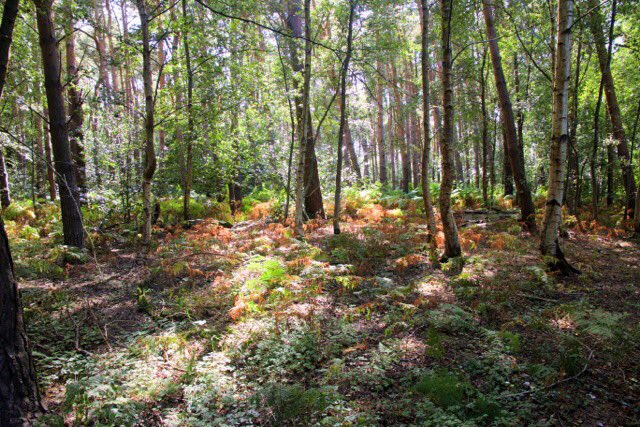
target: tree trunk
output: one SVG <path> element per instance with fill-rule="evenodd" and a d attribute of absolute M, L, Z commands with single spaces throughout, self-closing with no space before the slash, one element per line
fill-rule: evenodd
<path fill-rule="evenodd" d="M 46 170 L 47 179 L 49 192 L 49 196 L 51 201 L 55 201 L 57 197 L 55 174 L 54 168 L 52 160 L 51 145 L 49 126 L 46 120 L 43 123 L 44 147 L 45 152 Z M 46 118 L 48 115 L 48 108 L 42 110 Z"/>
<path fill-rule="evenodd" d="M 190 211 L 189 213 L 191 192 L 193 180 L 193 142 L 194 122 L 192 109 L 193 101 L 193 72 L 191 60 L 188 29 L 189 27 L 189 20 L 187 14 L 187 5 L 186 0 L 182 0 L 182 5 L 183 19 L 187 25 L 184 25 L 182 33 L 187 77 L 187 102 L 186 106 L 187 124 L 186 132 L 184 132 L 186 153 L 185 160 L 185 167 L 183 193 L 183 214 L 185 222 L 189 221 L 190 217 Z M 234 195 L 240 192 L 233 191 Z"/>
<path fill-rule="evenodd" d="M 7 236 L 2 219 L 0 217 L 0 349 L 0 414 L 0 425 L 10 427 L 20 427 L 31 424 L 29 419 L 34 415 L 43 411 L 36 379 L 36 375 L 23 319 L 22 306 L 18 289 L 13 270 L 13 264 Z"/>
<path fill-rule="evenodd" d="M 60 65 L 56 39 L 52 19 L 52 6 L 49 0 L 38 0 L 36 3 L 37 21 L 43 66 L 44 80 L 47 98 L 49 118 L 49 128 L 59 192 L 64 240 L 64 244 L 81 248 L 84 244 L 84 233 L 74 168 L 71 156 L 68 136 L 63 93 L 60 77 Z"/>
<path fill-rule="evenodd" d="M 304 202 L 305 196 L 304 181 L 305 170 L 311 167 L 307 164 L 305 168 L 307 147 L 308 143 L 307 138 L 307 129 L 310 127 L 308 121 L 309 115 L 307 115 L 309 102 L 310 80 L 311 66 L 310 62 L 312 49 L 310 37 L 310 0 L 304 0 L 304 20 L 305 52 L 303 70 L 303 80 L 302 91 L 296 95 L 297 123 L 297 136 L 299 140 L 298 159 L 295 192 L 295 231 L 298 237 L 304 237 Z M 292 10 L 288 17 L 287 22 L 294 35 L 300 36 L 302 32 L 302 26 L 299 15 L 299 4 L 292 5 Z M 292 59 L 294 71 L 299 72 L 301 67 L 297 58 L 297 54 L 292 50 Z"/>
<path fill-rule="evenodd" d="M 567 192 L 566 203 L 571 214 L 576 214 L 580 199 L 578 183 L 579 177 L 579 163 L 577 145 L 577 139 L 579 91 L 582 51 L 582 43 L 581 38 L 578 34 L 578 47 L 576 61 L 576 68 L 573 87 L 570 92 L 571 98 L 569 121 L 570 126 L 569 131 Z"/>
<path fill-rule="evenodd" d="M 543 228 L 541 235 L 541 251 L 543 255 L 552 256 L 557 259 L 557 267 L 564 270 L 571 269 L 566 262 L 560 248 L 558 234 L 562 221 L 562 213 L 561 209 L 563 200 L 568 136 L 568 96 L 570 81 L 571 55 L 571 32 L 573 13 L 573 0 L 558 0 L 558 25 L 555 54 L 555 66 L 553 84 L 552 139 L 550 159 L 550 168 L 548 186 L 548 194 L 545 209 Z"/>
<path fill-rule="evenodd" d="M 2 218 L 0 217 L 0 404 L 0 424 L 9 427 L 16 427 L 29 425 L 31 416 L 38 412 L 43 411 L 37 386 L 35 370 L 24 325 L 22 307 L 19 293 L 13 270 L 13 264 L 7 236 Z M 11 44 L 15 20 L 17 16 L 19 4 L 18 0 L 6 0 L 4 7 L 2 19 L 0 26 L 0 98 L 3 91 L 9 61 Z"/>
<path fill-rule="evenodd" d="M 4 7 L 2 19 L 0 26 L 0 97 L 1 97 L 5 82 L 10 56 L 10 50 L 15 22 L 18 12 L 19 4 L 19 0 L 6 0 Z M 4 146 L 0 146 L 0 200 L 2 208 L 8 207 L 11 203 L 8 176 L 5 163 L 4 154 Z M 2 225 L 2 233 L 5 234 L 4 238 L 7 239 Z"/>
<path fill-rule="evenodd" d="M 151 52 L 149 28 L 149 18 L 146 8 L 145 0 L 136 0 L 136 6 L 140 16 L 143 51 L 143 82 L 145 101 L 144 132 L 144 169 L 142 179 L 143 201 L 143 242 L 148 243 L 151 237 L 153 217 L 151 186 L 153 177 L 156 169 L 156 160 L 154 142 L 154 106 L 151 61 Z"/>
<path fill-rule="evenodd" d="M 379 76 L 376 79 L 376 102 L 377 112 L 376 110 L 377 141 L 379 161 L 379 179 L 382 184 L 386 184 L 388 180 L 387 175 L 386 151 L 385 147 L 384 132 L 383 101 L 382 85 L 381 85 Z M 378 72 L 381 72 L 382 68 L 378 59 L 376 65 Z"/>
<path fill-rule="evenodd" d="M 599 11 L 599 1 L 595 0 L 590 0 L 589 7 L 592 9 L 589 20 L 597 51 L 598 59 L 603 80 L 604 90 L 609 118 L 611 122 L 613 136 L 617 142 L 617 152 L 620 162 L 623 182 L 625 187 L 626 201 L 625 203 L 627 212 L 632 215 L 635 208 L 635 200 L 636 186 L 632 168 L 630 162 L 630 158 L 622 117 L 618 103 L 612 74 L 610 68 L 611 54 L 611 50 L 613 39 L 613 26 L 615 18 L 616 8 L 616 1 L 613 2 L 612 9 L 611 24 L 609 34 L 609 49 L 605 44 L 600 12 Z"/>
<path fill-rule="evenodd" d="M 0 204 L 3 209 L 8 207 L 11 203 L 10 191 L 8 175 L 6 168 L 4 153 L 4 146 L 0 146 Z"/>
<path fill-rule="evenodd" d="M 347 122 L 347 110 L 346 97 L 348 69 L 352 51 L 352 33 L 355 10 L 355 0 L 349 0 L 350 5 L 348 22 L 347 43 L 347 50 L 342 64 L 340 76 L 340 119 L 338 139 L 338 145 L 336 173 L 336 187 L 334 205 L 334 213 L 333 224 L 334 234 L 340 234 L 341 189 L 342 179 L 342 143 L 346 140 Z M 355 157 L 351 160 L 357 165 Z"/>
<path fill-rule="evenodd" d="M 513 196 L 514 187 L 513 176 L 509 159 L 508 155 L 507 138 L 503 127 L 502 135 L 503 145 L 503 176 L 504 196 Z"/>
<path fill-rule="evenodd" d="M 443 119 L 441 150 L 442 178 L 439 201 L 445 239 L 445 256 L 451 258 L 461 256 L 461 250 L 458 238 L 458 233 L 451 206 L 451 194 L 453 189 L 454 173 L 453 139 L 454 135 L 453 87 L 451 79 L 452 67 L 451 28 L 451 17 L 453 0 L 441 0 L 442 16 L 442 43 L 443 55 L 442 59 Z"/>
<path fill-rule="evenodd" d="M 521 219 L 524 223 L 526 229 L 532 231 L 536 229 L 535 218 L 535 208 L 525 173 L 523 148 L 518 142 L 518 136 L 515 125 L 515 120 L 508 90 L 506 85 L 494 22 L 492 0 L 484 0 L 483 10 L 489 42 L 489 47 L 493 66 L 496 88 L 500 105 L 503 126 L 505 134 L 506 148 L 518 195 L 521 211 Z"/>
<path fill-rule="evenodd" d="M 430 100 L 430 93 L 429 70 L 430 66 L 429 55 L 429 15 L 428 0 L 420 0 L 419 7 L 421 14 L 421 61 L 422 83 L 423 96 L 422 100 L 423 114 L 423 142 L 421 162 L 421 176 L 422 196 L 426 214 L 429 233 L 428 241 L 432 263 L 437 265 L 438 261 L 437 250 L 437 228 L 430 190 L 431 184 L 430 180 L 431 172 L 431 147 L 430 124 L 430 113 L 431 109 Z"/>
<path fill-rule="evenodd" d="M 87 191 L 86 174 L 86 164 L 84 152 L 83 114 L 82 103 L 83 105 L 82 95 L 79 89 L 79 78 L 75 50 L 75 33 L 73 25 L 72 13 L 69 6 L 68 11 L 69 15 L 67 25 L 67 33 L 65 39 L 66 52 L 67 82 L 67 90 L 69 114 L 68 130 L 71 154 L 74 166 L 74 171 L 79 192 L 81 203 L 85 203 Z"/>
<path fill-rule="evenodd" d="M 484 49 L 481 69 L 480 82 L 481 90 L 480 97 L 482 116 L 482 187 L 483 201 L 486 207 L 489 203 L 488 192 L 488 185 L 489 175 L 488 170 L 489 164 L 489 156 L 488 115 L 486 103 L 486 94 L 487 90 L 485 68 L 486 65 L 487 49 Z"/>

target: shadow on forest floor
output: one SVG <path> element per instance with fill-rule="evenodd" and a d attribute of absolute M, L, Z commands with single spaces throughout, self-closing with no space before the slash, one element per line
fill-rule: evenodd
<path fill-rule="evenodd" d="M 455 259 L 438 270 L 431 269 L 426 250 L 426 226 L 421 218 L 375 205 L 344 223 L 342 235 L 332 236 L 329 222 L 308 223 L 308 242 L 296 241 L 287 227 L 264 220 L 242 223 L 229 230 L 208 219 L 185 231 L 178 227 L 162 232 L 157 247 L 147 253 L 119 247 L 103 247 L 95 262 L 67 266 L 65 280 L 33 279 L 20 282 L 40 380 L 51 414 L 40 421 L 46 425 L 305 425 L 512 425 L 533 424 L 626 425 L 639 422 L 640 386 L 638 354 L 640 350 L 639 243 L 603 235 L 572 232 L 565 242 L 565 253 L 584 274 L 564 279 L 548 273 L 537 252 L 537 237 L 522 233 L 512 217 L 467 222 L 459 234 L 465 255 L 463 270 Z"/>

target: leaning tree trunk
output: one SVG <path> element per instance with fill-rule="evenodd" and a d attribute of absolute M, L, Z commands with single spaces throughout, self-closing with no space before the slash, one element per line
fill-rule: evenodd
<path fill-rule="evenodd" d="M 84 234 L 74 167 L 71 155 L 68 135 L 63 92 L 60 77 L 60 64 L 57 45 L 57 41 L 52 20 L 52 4 L 50 0 L 39 0 L 35 2 L 40 45 L 42 56 L 44 79 L 48 106 L 49 120 L 49 127 L 55 167 L 57 177 L 63 227 L 64 244 L 80 248 L 84 247 Z"/>
<path fill-rule="evenodd" d="M 431 184 L 431 148 L 430 125 L 430 97 L 429 70 L 430 66 L 429 55 L 429 17 L 428 0 L 420 0 L 421 21 L 422 25 L 421 32 L 421 64 L 423 96 L 422 100 L 423 104 L 423 142 L 421 162 L 421 176 L 422 196 L 425 208 L 429 233 L 429 245 L 431 258 L 433 263 L 437 264 L 438 260 L 437 253 L 437 229 L 430 188 Z"/>
<path fill-rule="evenodd" d="M 144 122 L 145 138 L 144 151 L 145 155 L 144 160 L 144 169 L 142 179 L 143 201 L 143 240 L 145 243 L 150 240 L 152 229 L 153 216 L 151 188 L 152 181 L 156 168 L 156 159 L 154 143 L 154 106 L 151 61 L 151 52 L 149 28 L 149 17 L 146 8 L 145 0 L 136 0 L 136 5 L 140 16 L 143 50 L 143 81 L 145 101 L 145 118 Z"/>
<path fill-rule="evenodd" d="M 334 234 L 340 234 L 340 213 L 342 174 L 342 147 L 346 137 L 347 121 L 347 111 L 346 96 L 348 67 L 352 52 L 352 33 L 355 8 L 355 0 L 350 0 L 350 6 L 348 22 L 347 45 L 346 54 L 342 64 L 340 76 L 340 118 L 338 140 L 338 154 L 336 170 L 336 187 L 334 205 L 334 215 L 333 222 Z M 357 159 L 353 158 L 353 162 L 357 165 Z"/>
<path fill-rule="evenodd" d="M 589 6 L 592 10 L 590 16 L 589 22 L 596 46 L 599 63 L 603 81 L 604 90 L 608 113 L 611 123 L 613 136 L 617 142 L 617 152 L 620 162 L 623 181 L 625 188 L 627 213 L 633 214 L 635 206 L 635 201 L 636 185 L 633 173 L 622 117 L 617 98 L 613 79 L 610 67 L 613 24 L 610 28 L 610 34 L 609 49 L 605 46 L 605 41 L 599 9 L 599 1 L 595 0 L 591 0 Z M 615 1 L 612 10 L 612 24 L 615 17 Z"/>
<path fill-rule="evenodd" d="M 451 258 L 461 256 L 461 251 L 456 224 L 451 206 L 451 196 L 453 188 L 454 174 L 453 138 L 454 134 L 453 89 L 451 78 L 452 59 L 451 36 L 451 17 L 453 0 L 441 0 L 442 16 L 442 47 L 443 51 L 442 66 L 443 112 L 444 110 L 441 146 L 441 153 L 442 177 L 439 201 L 445 241 L 445 256 Z"/>
<path fill-rule="evenodd" d="M 532 231 L 536 229 L 535 218 L 535 208 L 525 173 L 523 147 L 518 143 L 518 139 L 513 110 L 502 66 L 502 61 L 499 50 L 493 14 L 492 0 L 484 0 L 483 12 L 487 29 L 487 33 L 497 92 L 500 104 L 502 123 L 504 131 L 506 152 L 514 179 L 521 211 L 521 219 L 528 230 Z"/>
<path fill-rule="evenodd" d="M 556 267 L 566 272 L 576 270 L 569 266 L 564 257 L 560 248 L 558 234 L 562 221 L 562 206 L 564 191 L 568 138 L 568 97 L 570 81 L 571 55 L 571 32 L 573 12 L 573 0 L 559 0 L 558 7 L 558 25 L 555 54 L 555 65 L 553 86 L 552 138 L 550 160 L 550 169 L 548 185 L 548 194 L 545 209 L 543 228 L 541 235 L 541 251 L 543 255 L 556 257 Z"/>

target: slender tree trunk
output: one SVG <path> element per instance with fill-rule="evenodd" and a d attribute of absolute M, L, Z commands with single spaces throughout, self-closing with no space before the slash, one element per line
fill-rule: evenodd
<path fill-rule="evenodd" d="M 535 208 L 525 173 L 523 148 L 518 142 L 518 136 L 515 125 L 515 120 L 508 90 L 506 85 L 494 22 L 492 0 L 483 0 L 483 9 L 489 42 L 489 47 L 492 61 L 497 92 L 500 105 L 502 121 L 505 135 L 506 148 L 518 195 L 521 211 L 521 219 L 528 230 L 532 231 L 536 229 L 535 218 Z"/>
<path fill-rule="evenodd" d="M 571 214 L 577 214 L 577 208 L 579 204 L 579 190 L 578 186 L 579 174 L 579 162 L 577 146 L 578 108 L 578 96 L 580 80 L 581 63 L 582 55 L 582 43 L 581 38 L 578 34 L 578 45 L 573 89 L 570 90 L 571 101 L 569 115 L 569 125 L 568 170 L 566 203 Z"/>
<path fill-rule="evenodd" d="M 377 141 L 379 161 L 379 179 L 382 184 L 386 184 L 388 180 L 387 175 L 387 167 L 386 156 L 387 156 L 384 137 L 383 96 L 382 87 L 379 76 L 376 79 L 376 102 L 377 112 L 376 110 Z M 376 65 L 378 72 L 383 72 L 378 58 Z"/>
<path fill-rule="evenodd" d="M 347 110 L 346 97 L 348 69 L 352 51 L 352 33 L 355 10 L 355 0 L 349 0 L 350 5 L 348 22 L 347 47 L 345 57 L 342 64 L 340 76 L 340 122 L 339 127 L 337 160 L 336 173 L 336 188 L 334 204 L 334 215 L 333 222 L 334 234 L 340 234 L 340 225 L 342 170 L 342 146 L 343 142 L 346 138 L 347 116 Z"/>
<path fill-rule="evenodd" d="M 3 209 L 8 207 L 11 203 L 10 191 L 8 175 L 6 168 L 4 153 L 4 146 L 0 146 L 0 203 Z"/>
<path fill-rule="evenodd" d="M 57 197 L 55 174 L 52 158 L 51 148 L 51 144 L 49 128 L 47 121 L 43 121 L 44 148 L 45 152 L 46 169 L 47 183 L 48 181 L 49 196 L 51 201 L 55 201 Z M 44 108 L 43 111 L 45 117 L 49 116 L 48 115 L 48 108 Z"/>
<path fill-rule="evenodd" d="M 311 65 L 311 55 L 312 49 L 310 35 L 311 37 L 310 24 L 310 0 L 304 0 L 304 23 L 305 45 L 305 53 L 303 69 L 303 85 L 301 93 L 296 99 L 296 105 L 301 99 L 301 112 L 299 106 L 298 117 L 298 136 L 299 142 L 298 163 L 296 180 L 295 203 L 295 231 L 298 237 L 304 237 L 304 178 L 305 169 L 310 167 L 310 164 L 305 166 L 308 141 L 307 140 L 307 129 L 310 127 L 308 121 L 309 115 L 307 115 L 309 100 Z M 298 5 L 295 4 L 293 13 L 290 14 L 288 22 L 294 34 L 300 33 L 301 25 L 298 14 Z M 296 58 L 296 54 L 292 54 L 292 58 Z M 294 70 L 298 68 L 294 62 Z"/>
<path fill-rule="evenodd" d="M 565 260 L 560 247 L 558 234 L 562 221 L 562 213 L 561 209 L 563 200 L 568 136 L 568 96 L 570 81 L 571 57 L 571 30 L 573 18 L 573 0 L 558 0 L 558 30 L 556 40 L 557 45 L 555 51 L 556 57 L 553 84 L 552 142 L 551 148 L 548 193 L 541 236 L 541 251 L 543 255 L 552 256 L 557 259 L 557 267 L 567 271 L 574 271 Z"/>
<path fill-rule="evenodd" d="M 38 31 L 43 63 L 44 81 L 47 98 L 49 117 L 49 127 L 57 177 L 63 227 L 64 243 L 81 249 L 84 245 L 84 233 L 74 168 L 71 156 L 68 136 L 63 93 L 60 77 L 60 64 L 57 46 L 57 41 L 52 20 L 52 4 L 47 0 L 36 0 L 36 6 Z"/>
<path fill-rule="evenodd" d="M 397 142 L 395 139 L 393 130 L 394 128 L 394 109 L 391 102 L 391 96 L 389 96 L 388 109 L 387 134 L 388 145 L 390 166 L 391 182 L 393 189 L 397 188 L 396 159 L 395 147 Z"/>
<path fill-rule="evenodd" d="M 609 118 L 611 122 L 613 136 L 617 143 L 617 152 L 621 167 L 623 183 L 625 187 L 626 201 L 625 203 L 627 212 L 632 215 L 635 207 L 635 201 L 636 185 L 631 164 L 623 122 L 617 98 L 612 74 L 610 69 L 611 55 L 616 8 L 616 0 L 613 1 L 612 8 L 611 25 L 609 31 L 609 47 L 605 46 L 605 41 L 599 9 L 600 5 L 598 0 L 590 0 L 589 7 L 592 9 L 589 20 L 597 51 L 598 59 L 603 80 L 604 90 Z"/>
<path fill-rule="evenodd" d="M 427 221 L 427 225 L 429 232 L 428 240 L 432 263 L 438 265 L 437 246 L 437 228 L 431 195 L 431 183 L 430 179 L 431 173 L 431 147 L 430 124 L 430 110 L 431 112 L 429 70 L 430 66 L 429 55 L 429 15 L 428 0 L 420 0 L 419 4 L 421 15 L 421 65 L 423 98 L 422 96 L 423 118 L 423 142 L 421 164 L 421 177 L 422 195 Z"/>
<path fill-rule="evenodd" d="M 482 116 L 482 187 L 483 201 L 485 206 L 489 204 L 488 191 L 488 186 L 489 174 L 488 170 L 489 166 L 489 154 L 488 115 L 486 103 L 486 94 L 487 90 L 485 69 L 487 54 L 487 50 L 486 47 L 483 53 L 483 57 L 480 78 L 480 86 L 481 91 L 480 96 Z"/>
<path fill-rule="evenodd" d="M 353 140 L 348 120 L 346 121 L 345 128 L 345 143 L 350 160 L 350 164 L 351 168 L 355 174 L 358 182 L 362 182 L 362 174 L 358 159 L 354 141 Z"/>
<path fill-rule="evenodd" d="M 295 110 L 291 99 L 289 95 L 290 90 L 287 72 L 282 56 L 282 54 L 278 38 L 276 38 L 278 56 L 283 76 L 289 113 L 290 125 L 290 139 L 288 159 L 287 167 L 286 192 L 286 198 L 285 202 L 283 223 L 286 223 L 289 213 L 291 186 L 291 178 L 293 158 L 295 143 Z"/>
<path fill-rule="evenodd" d="M 67 33 L 65 39 L 66 52 L 67 90 L 69 114 L 68 130 L 70 146 L 77 186 L 80 194 L 80 200 L 82 204 L 86 201 L 87 188 L 86 175 L 86 164 L 84 152 L 83 111 L 82 106 L 83 102 L 82 95 L 79 89 L 79 78 L 75 50 L 75 33 L 71 9 L 69 6 L 68 11 L 69 15 L 67 25 Z"/>
<path fill-rule="evenodd" d="M 453 142 L 454 130 L 453 87 L 451 79 L 452 67 L 451 28 L 452 0 L 441 0 L 442 16 L 442 43 L 443 55 L 442 59 L 443 117 L 443 123 L 441 147 L 442 178 L 439 201 L 445 239 L 445 256 L 451 258 L 461 256 L 461 250 L 458 238 L 458 233 L 451 205 L 451 195 L 453 188 L 454 175 Z"/>
<path fill-rule="evenodd" d="M 156 169 L 156 159 L 154 143 L 154 102 L 151 63 L 151 52 L 149 28 L 149 18 L 146 7 L 145 0 L 136 0 L 136 6 L 140 16 L 143 50 L 143 82 L 145 101 L 144 132 L 144 169 L 142 179 L 143 201 L 143 240 L 146 244 L 151 239 L 153 216 L 151 186 L 153 177 Z"/>
<path fill-rule="evenodd" d="M 186 106 L 187 124 L 187 128 L 184 134 L 185 138 L 185 148 L 186 152 L 185 161 L 185 168 L 183 192 L 183 214 L 185 222 L 189 221 L 190 217 L 190 201 L 193 178 L 193 146 L 194 122 L 192 109 L 193 101 L 193 72 L 191 60 L 188 29 L 190 24 L 187 14 L 187 4 L 186 0 L 182 0 L 182 8 L 184 23 L 182 34 L 187 78 L 187 102 Z M 233 194 L 238 193 L 234 191 Z"/>

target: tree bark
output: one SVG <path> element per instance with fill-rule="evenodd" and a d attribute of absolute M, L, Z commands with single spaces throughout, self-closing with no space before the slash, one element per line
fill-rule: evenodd
<path fill-rule="evenodd" d="M 442 16 L 442 45 L 443 55 L 442 60 L 443 116 L 443 122 L 441 148 L 442 177 L 439 201 L 445 239 L 445 256 L 451 258 L 461 256 L 461 250 L 458 238 L 458 233 L 451 206 L 451 194 L 453 189 L 454 173 L 453 143 L 454 131 L 453 88 L 451 79 L 452 67 L 451 28 L 451 20 L 453 0 L 441 0 Z"/>
<path fill-rule="evenodd" d="M 65 111 L 63 91 L 60 78 L 60 64 L 57 45 L 52 18 L 52 3 L 48 0 L 37 0 L 35 4 L 44 75 L 44 83 L 46 91 L 49 117 L 49 127 L 55 167 L 57 177 L 63 227 L 64 244 L 80 248 L 84 247 L 84 233 L 77 186 L 74 168 L 70 150 Z"/>
<path fill-rule="evenodd" d="M 151 237 L 153 217 L 151 186 L 153 177 L 156 169 L 156 159 L 154 143 L 154 102 L 152 81 L 151 58 L 151 52 L 149 28 L 149 18 L 146 7 L 145 0 L 136 0 L 136 6 L 138 10 L 141 23 L 143 62 L 143 82 L 145 101 L 144 132 L 144 169 L 142 179 L 143 201 L 143 242 L 148 243 Z"/>
<path fill-rule="evenodd" d="M 379 76 L 376 79 L 376 122 L 377 130 L 376 134 L 377 138 L 378 153 L 379 159 L 379 179 L 382 184 L 386 184 L 388 180 L 387 173 L 387 164 L 386 160 L 387 154 L 385 146 L 384 131 L 384 121 L 383 112 L 384 112 L 382 87 Z M 379 59 L 376 62 L 376 67 L 379 73 L 382 69 Z"/>
<path fill-rule="evenodd" d="M 573 18 L 573 0 L 558 0 L 558 20 L 555 55 L 555 65 L 553 85 L 552 139 L 550 157 L 550 168 L 548 186 L 548 194 L 545 209 L 543 228 L 541 235 L 541 251 L 543 255 L 554 256 L 557 260 L 557 267 L 563 269 L 570 268 L 566 262 L 560 248 L 558 234 L 562 221 L 562 206 L 564 191 L 568 135 L 568 96 L 570 81 L 571 55 L 571 30 Z"/>
<path fill-rule="evenodd" d="M 82 95 L 79 89 L 79 78 L 75 50 L 75 31 L 73 25 L 72 13 L 69 6 L 68 11 L 69 15 L 67 25 L 67 33 L 65 39 L 66 53 L 67 91 L 69 114 L 68 130 L 71 154 L 74 166 L 74 171 L 79 192 L 81 204 L 86 201 L 87 188 L 86 175 L 86 164 L 84 152 L 83 113 L 83 102 Z"/>
<path fill-rule="evenodd" d="M 54 166 L 52 161 L 51 144 L 49 128 L 47 121 L 43 121 L 44 148 L 45 152 L 46 169 L 47 183 L 48 181 L 49 196 L 51 201 L 55 201 L 57 197 Z M 44 108 L 43 111 L 45 117 L 48 116 L 48 108 Z"/>
<path fill-rule="evenodd" d="M 421 65 L 423 98 L 422 96 L 423 118 L 423 141 L 421 161 L 421 175 L 422 197 L 425 208 L 429 233 L 428 242 L 431 255 L 431 259 L 434 264 L 438 263 L 437 248 L 437 228 L 431 195 L 431 147 L 430 124 L 430 110 L 431 112 L 429 70 L 430 66 L 429 55 L 429 15 L 428 0 L 420 0 L 419 4 L 421 15 Z"/>
<path fill-rule="evenodd" d="M 7 236 L 2 218 L 0 216 L 0 424 L 9 427 L 17 427 L 30 424 L 31 416 L 43 410 L 37 385 L 35 370 L 23 319 L 22 306 L 13 268 L 13 264 Z M 18 15 L 19 0 L 6 0 L 2 18 L 0 25 L 0 98 L 4 87 L 10 54 L 10 50 L 15 20 Z"/>
<path fill-rule="evenodd" d="M 22 305 L 13 269 L 13 264 L 7 236 L 2 218 L 0 218 L 0 385 L 0 425 L 10 427 L 21 427 L 30 424 L 30 418 L 36 414 L 43 411 L 36 379 L 36 375 L 23 319 Z"/>
<path fill-rule="evenodd" d="M 188 20 L 187 11 L 187 4 L 186 0 L 182 0 L 182 6 L 183 18 L 186 25 L 183 26 L 182 34 L 187 76 L 187 102 L 186 106 L 187 124 L 186 132 L 184 132 L 186 147 L 184 183 L 183 190 L 183 214 L 185 222 L 190 220 L 190 211 L 189 213 L 191 192 L 193 181 L 193 132 L 194 122 L 192 109 L 193 101 L 193 88 L 194 84 L 193 77 L 193 72 L 191 60 L 188 29 L 190 24 Z M 231 191 L 234 195 L 240 192 Z"/>
<path fill-rule="evenodd" d="M 3 209 L 8 207 L 11 203 L 10 190 L 9 184 L 8 175 L 6 168 L 4 152 L 4 146 L 0 146 L 0 204 Z"/>
<path fill-rule="evenodd" d="M 625 203 L 627 212 L 632 216 L 635 208 L 635 201 L 636 185 L 633 173 L 622 117 L 617 98 L 612 74 L 610 69 L 611 53 L 611 49 L 613 38 L 613 25 L 615 17 L 616 3 L 614 0 L 612 10 L 611 25 L 609 33 L 609 48 L 607 49 L 603 32 L 601 17 L 599 10 L 600 5 L 597 0 L 590 0 L 589 6 L 591 10 L 589 22 L 596 46 L 597 54 L 603 81 L 605 97 L 607 104 L 607 109 L 612 128 L 613 137 L 617 140 L 617 152 L 620 162 L 623 182 L 625 187 L 626 201 Z"/>
<path fill-rule="evenodd" d="M 492 0 L 483 0 L 483 10 L 489 42 L 489 47 L 493 66 L 496 88 L 498 94 L 505 137 L 507 153 L 517 191 L 521 212 L 521 217 L 526 229 L 532 231 L 536 229 L 535 218 L 535 208 L 525 173 L 523 148 L 518 142 L 518 138 L 512 106 L 504 75 L 493 14 Z"/>
<path fill-rule="evenodd" d="M 347 38 L 347 44 L 345 56 L 342 64 L 340 76 L 340 119 L 338 139 L 338 146 L 336 172 L 336 187 L 334 203 L 334 213 L 333 224 L 334 234 L 340 234 L 340 225 L 342 170 L 342 145 L 346 138 L 347 124 L 347 113 L 346 94 L 348 69 L 352 51 L 352 45 L 353 23 L 355 11 L 355 0 L 349 0 L 349 12 Z M 352 161 L 357 164 L 355 157 Z"/>
<path fill-rule="evenodd" d="M 308 143 L 307 136 L 309 126 L 308 119 L 311 114 L 307 115 L 309 100 L 311 64 L 310 65 L 312 48 L 310 37 L 310 0 L 304 0 L 304 20 L 305 52 L 303 70 L 303 81 L 302 90 L 296 97 L 296 103 L 298 127 L 298 135 L 299 143 L 295 193 L 295 213 L 294 217 L 295 225 L 295 231 L 298 237 L 304 237 L 304 204 L 305 194 L 304 181 L 305 170 L 311 167 L 307 164 L 305 167 L 306 159 L 306 155 Z M 294 35 L 300 35 L 302 32 L 302 26 L 299 15 L 299 6 L 296 1 L 292 6 L 292 10 L 288 17 L 287 22 Z M 294 71 L 299 72 L 300 68 L 296 53 L 292 51 L 292 59 Z"/>
<path fill-rule="evenodd" d="M 480 77 L 480 97 L 482 116 L 482 189 L 483 201 L 486 207 L 489 203 L 488 193 L 489 167 L 489 156 L 488 115 L 486 103 L 486 94 L 487 90 L 485 69 L 487 54 L 487 48 L 484 49 Z"/>

